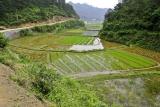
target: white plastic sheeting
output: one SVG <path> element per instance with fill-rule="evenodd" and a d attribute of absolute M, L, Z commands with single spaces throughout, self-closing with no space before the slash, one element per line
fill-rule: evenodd
<path fill-rule="evenodd" d="M 98 38 L 97 38 L 93 41 L 93 45 L 73 45 L 69 50 L 73 51 L 82 52 L 88 51 L 99 50 L 103 50 L 104 48 L 102 44 L 100 39 Z"/>

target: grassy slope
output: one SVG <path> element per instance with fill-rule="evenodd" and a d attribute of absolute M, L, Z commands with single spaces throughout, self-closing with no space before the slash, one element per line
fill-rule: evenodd
<path fill-rule="evenodd" d="M 1 83 L 0 96 L 1 100 L 2 100 L 4 101 L 0 101 L 0 107 L 8 107 L 6 106 L 15 107 L 24 107 L 22 106 L 27 105 L 27 107 L 45 107 L 50 105 L 44 102 L 43 103 L 39 100 L 32 94 L 30 93 L 25 89 L 21 87 L 16 83 L 9 78 L 13 75 L 14 71 L 11 68 L 0 63 L 0 85 Z M 0 54 L 1 56 L 1 51 Z M 56 106 L 51 106 L 54 107 Z"/>

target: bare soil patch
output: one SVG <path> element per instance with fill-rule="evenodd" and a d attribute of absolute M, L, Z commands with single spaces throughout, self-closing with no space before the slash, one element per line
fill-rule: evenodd
<path fill-rule="evenodd" d="M 47 107 L 47 105 L 42 103 L 42 102 L 38 100 L 35 96 L 32 95 L 24 89 L 19 86 L 14 82 L 10 79 L 10 77 L 14 72 L 14 71 L 4 65 L 0 64 L 0 107 Z"/>

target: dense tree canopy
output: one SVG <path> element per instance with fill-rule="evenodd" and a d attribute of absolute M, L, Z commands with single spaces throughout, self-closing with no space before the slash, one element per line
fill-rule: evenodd
<path fill-rule="evenodd" d="M 32 22 L 42 20 L 46 20 L 52 18 L 57 15 L 58 16 L 73 17 L 77 17 L 77 16 L 74 10 L 71 5 L 65 3 L 65 0 L 1 0 L 0 3 L 0 25 L 14 25 L 28 22 Z"/>
<path fill-rule="evenodd" d="M 124 2 L 117 5 L 114 10 L 106 14 L 105 20 L 103 28 L 101 32 L 101 37 L 107 39 L 107 40 L 122 43 L 128 45 L 134 44 L 142 47 L 151 49 L 155 50 L 160 51 L 160 6 L 160 0 L 124 0 Z"/>

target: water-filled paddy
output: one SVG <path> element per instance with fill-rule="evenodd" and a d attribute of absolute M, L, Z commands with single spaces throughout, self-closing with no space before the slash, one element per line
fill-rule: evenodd
<path fill-rule="evenodd" d="M 153 77 L 148 77 L 130 78 L 123 79 L 103 80 L 89 83 L 90 86 L 94 85 L 93 86 L 93 88 L 96 89 L 98 94 L 101 98 L 104 101 L 108 104 L 112 105 L 116 105 L 116 107 L 159 107 L 160 105 L 160 76 L 157 76 Z"/>
<path fill-rule="evenodd" d="M 89 31 L 85 31 L 83 34 L 87 36 L 98 36 L 99 31 L 95 31 L 91 30 Z"/>

